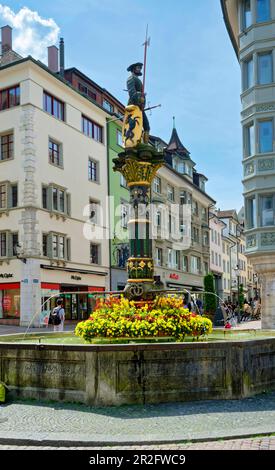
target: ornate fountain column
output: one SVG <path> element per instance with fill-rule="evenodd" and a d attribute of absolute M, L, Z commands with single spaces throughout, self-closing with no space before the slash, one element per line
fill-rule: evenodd
<path fill-rule="evenodd" d="M 155 288 L 154 281 L 154 265 L 152 251 L 151 222 L 149 209 L 151 186 L 154 177 L 157 171 L 164 163 L 164 156 L 153 147 L 147 144 L 141 143 L 134 147 L 126 148 L 124 152 L 120 153 L 118 158 L 114 158 L 114 170 L 119 172 L 125 177 L 130 193 L 130 203 L 131 209 L 130 219 L 128 223 L 130 246 L 130 255 L 127 262 L 128 276 L 128 280 L 125 289 L 125 295 L 131 299 L 138 300 L 145 300 L 153 297 L 148 292 Z"/>

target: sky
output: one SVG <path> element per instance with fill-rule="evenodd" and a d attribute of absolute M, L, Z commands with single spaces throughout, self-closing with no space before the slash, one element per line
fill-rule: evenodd
<path fill-rule="evenodd" d="M 147 23 L 151 40 L 148 51 L 146 81 L 147 103 L 152 106 L 160 103 L 161 107 L 148 114 L 152 134 L 160 137 L 165 141 L 169 141 L 175 116 L 176 127 L 181 141 L 190 152 L 198 172 L 205 174 L 208 179 L 206 191 L 217 202 L 216 207 L 222 209 L 240 209 L 243 204 L 242 189 L 242 154 L 240 112 L 240 68 L 224 23 L 219 0 L 136 0 L 132 3 L 127 0 L 42 0 L 8 1 L 0 4 L 0 26 L 7 24 L 13 27 L 13 48 L 23 56 L 30 55 L 47 63 L 47 47 L 54 44 L 58 46 L 59 38 L 63 36 L 65 43 L 65 68 L 76 67 L 100 85 L 104 87 L 125 104 L 128 96 L 125 90 L 128 74 L 126 70 L 129 64 L 139 61 L 143 62 L 145 32 Z"/>

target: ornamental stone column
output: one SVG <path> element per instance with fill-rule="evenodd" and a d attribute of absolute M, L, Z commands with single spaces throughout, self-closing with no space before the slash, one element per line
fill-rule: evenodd
<path fill-rule="evenodd" d="M 163 153 L 159 152 L 152 146 L 143 143 L 131 148 L 126 148 L 124 152 L 120 153 L 118 158 L 114 158 L 114 170 L 119 172 L 125 177 L 130 193 L 130 199 L 131 213 L 128 225 L 130 245 L 130 255 L 127 262 L 128 276 L 128 280 L 125 289 L 125 294 L 128 298 L 136 300 L 146 300 L 154 297 L 149 291 L 156 289 L 154 282 L 154 265 L 152 251 L 151 223 L 149 206 L 150 200 L 151 185 L 158 169 L 163 165 L 164 161 Z"/>

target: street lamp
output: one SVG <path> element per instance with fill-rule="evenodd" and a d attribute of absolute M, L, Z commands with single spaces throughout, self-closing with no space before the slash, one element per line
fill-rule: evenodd
<path fill-rule="evenodd" d="M 238 322 L 240 322 L 240 272 L 239 267 L 237 264 L 235 269 L 234 267 L 234 269 L 237 279 L 237 290 L 238 308 Z"/>
<path fill-rule="evenodd" d="M 254 283 L 255 285 L 255 295 L 254 297 L 258 298 L 258 282 L 259 278 L 258 277 L 258 273 L 254 273 L 253 276 L 253 289 L 254 287 Z"/>

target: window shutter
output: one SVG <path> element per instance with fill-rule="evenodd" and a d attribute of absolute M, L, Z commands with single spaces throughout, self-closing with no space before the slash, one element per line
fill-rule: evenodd
<path fill-rule="evenodd" d="M 53 240 L 52 233 L 49 233 L 47 236 L 47 255 L 49 258 L 53 258 Z"/>
<path fill-rule="evenodd" d="M 47 209 L 51 211 L 53 210 L 53 190 L 52 186 L 48 186 L 50 187 L 47 187 Z"/>
<path fill-rule="evenodd" d="M 66 211 L 67 215 L 69 215 L 70 217 L 71 213 L 71 194 L 67 193 L 66 196 L 65 200 L 66 206 Z"/>
<path fill-rule="evenodd" d="M 9 258 L 14 256 L 13 243 L 13 234 L 11 232 L 7 232 L 7 257 L 9 257 Z"/>
<path fill-rule="evenodd" d="M 7 185 L 7 209 L 9 209 L 13 207 L 12 204 L 12 186 L 9 182 Z"/>
<path fill-rule="evenodd" d="M 63 160 L 63 144 L 59 144 L 59 166 L 63 168 L 64 167 Z"/>
<path fill-rule="evenodd" d="M 70 238 L 66 238 L 65 251 L 66 249 L 65 255 L 65 259 L 70 260 L 71 260 L 71 240 Z"/>

